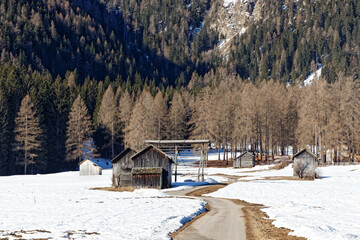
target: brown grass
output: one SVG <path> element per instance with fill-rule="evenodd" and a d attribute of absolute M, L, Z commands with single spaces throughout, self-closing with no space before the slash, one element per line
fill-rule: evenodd
<path fill-rule="evenodd" d="M 284 228 L 277 228 L 271 223 L 275 220 L 268 219 L 268 215 L 259 209 L 264 208 L 264 206 L 262 205 L 249 203 L 244 201 L 238 200 L 233 200 L 234 203 L 244 206 L 241 210 L 244 212 L 246 232 L 246 239 L 249 240 L 302 240 L 307 238 L 305 238 L 292 236 L 288 235 L 292 231 L 288 229 Z"/>
<path fill-rule="evenodd" d="M 225 168 L 232 167 L 233 165 L 231 160 L 226 161 L 228 162 L 221 160 L 209 160 L 208 163 L 207 167 L 218 168 Z M 196 162 L 195 165 L 199 165 L 199 162 Z"/>
<path fill-rule="evenodd" d="M 220 184 L 218 185 L 211 185 L 207 187 L 198 189 L 193 191 L 186 194 L 186 196 L 201 197 L 202 197 L 202 195 L 211 193 L 216 191 L 228 185 L 226 184 Z"/>
<path fill-rule="evenodd" d="M 211 176 L 218 176 L 225 177 L 232 180 L 238 180 L 240 178 L 245 177 L 247 176 L 240 176 L 232 175 L 222 174 L 218 173 L 220 174 L 215 174 Z"/>
<path fill-rule="evenodd" d="M 23 234 L 27 234 L 44 233 L 51 233 L 50 231 L 42 230 L 22 230 L 18 231 L 11 232 L 7 235 L 4 236 L 6 237 L 4 238 L 0 238 L 0 240 L 9 240 L 9 238 L 7 237 L 6 236 L 11 236 L 11 237 L 15 239 L 22 240 L 24 239 L 22 235 Z M 32 238 L 30 239 L 37 240 L 45 240 L 54 239 L 50 237 L 48 238 Z M 5 232 L 2 230 L 0 230 L 0 232 Z"/>
<path fill-rule="evenodd" d="M 136 189 L 135 188 L 129 187 L 121 187 L 117 188 L 111 187 L 103 187 L 101 188 L 92 188 L 89 190 L 100 190 L 105 191 L 120 192 L 132 192 Z"/>
<path fill-rule="evenodd" d="M 291 162 L 289 161 L 284 161 L 280 162 L 281 163 L 275 165 L 271 167 L 270 168 L 270 169 L 275 170 L 280 170 L 288 166 Z"/>

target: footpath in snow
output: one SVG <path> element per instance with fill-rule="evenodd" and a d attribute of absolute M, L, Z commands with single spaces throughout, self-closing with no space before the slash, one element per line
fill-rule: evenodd
<path fill-rule="evenodd" d="M 323 179 L 312 181 L 278 180 L 261 180 L 267 176 L 292 176 L 292 167 L 290 166 L 281 170 L 270 170 L 251 173 L 246 173 L 247 180 L 256 179 L 261 179 L 249 182 L 237 182 L 208 195 L 209 196 L 244 200 L 248 202 L 262 204 L 267 207 L 262 209 L 270 218 L 276 220 L 272 223 L 277 227 L 284 227 L 293 230 L 292 235 L 304 237 L 315 240 L 342 239 L 360 239 L 360 165 L 355 166 L 338 166 L 324 167 L 320 168 L 322 173 Z"/>

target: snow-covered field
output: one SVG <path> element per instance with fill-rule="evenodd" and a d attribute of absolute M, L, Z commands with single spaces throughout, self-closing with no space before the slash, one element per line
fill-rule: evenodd
<path fill-rule="evenodd" d="M 161 190 L 138 190 L 134 192 L 113 192 L 94 190 L 88 190 L 94 187 L 106 187 L 111 185 L 111 170 L 104 170 L 102 176 L 79 176 L 77 172 L 69 172 L 54 174 L 30 176 L 22 176 L 0 177 L 0 238 L 19 239 L 9 233 L 15 233 L 25 239 L 43 238 L 64 239 L 102 239 L 168 239 L 168 233 L 175 231 L 192 218 L 204 210 L 205 203 L 201 200 L 171 197 Z"/>
<path fill-rule="evenodd" d="M 246 173 L 249 179 L 260 179 L 255 181 L 247 182 L 239 182 L 232 184 L 209 195 L 215 197 L 219 197 L 239 199 L 268 206 L 262 210 L 267 213 L 270 219 L 276 219 L 273 223 L 276 227 L 284 227 L 293 230 L 291 234 L 317 240 L 326 239 L 360 239 L 360 166 L 333 166 L 320 168 L 322 173 L 323 179 L 312 181 L 270 180 L 260 180 L 268 176 L 292 176 L 292 170 L 291 166 L 281 170 L 276 170 L 262 171 L 251 173 Z"/>

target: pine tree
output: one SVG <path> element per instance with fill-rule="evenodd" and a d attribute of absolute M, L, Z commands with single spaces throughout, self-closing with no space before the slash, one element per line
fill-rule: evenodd
<path fill-rule="evenodd" d="M 7 174 L 9 161 L 9 138 L 8 119 L 8 110 L 7 106 L 8 106 L 5 96 L 3 93 L 2 89 L 0 89 L 0 175 L 4 175 Z"/>
<path fill-rule="evenodd" d="M 38 155 L 41 148 L 41 139 L 42 131 L 40 127 L 39 119 L 35 112 L 34 105 L 31 100 L 29 95 L 26 95 L 21 102 L 21 105 L 19 111 L 15 120 L 16 125 L 14 130 L 16 143 L 14 149 L 16 151 L 20 152 L 18 164 L 24 165 L 24 174 L 26 174 L 28 166 L 32 165 L 36 163 L 36 158 Z"/>
<path fill-rule="evenodd" d="M 86 149 L 86 143 L 91 141 L 91 135 L 93 132 L 92 127 L 92 123 L 89 116 L 88 111 L 83 101 L 79 94 L 72 106 L 71 110 L 69 114 L 69 119 L 67 125 L 67 138 L 66 142 L 67 156 L 67 161 L 72 161 L 77 160 L 80 162 L 82 158 L 86 151 L 91 151 L 94 149 Z"/>

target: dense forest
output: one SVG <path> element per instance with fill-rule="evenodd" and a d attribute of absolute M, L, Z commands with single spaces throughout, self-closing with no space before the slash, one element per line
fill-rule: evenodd
<path fill-rule="evenodd" d="M 265 11 L 267 15 L 260 23 L 251 25 L 244 34 L 236 38 L 232 45 L 232 50 L 229 56 L 228 66 L 232 72 L 236 72 L 244 79 L 249 79 L 253 81 L 273 78 L 282 82 L 293 82 L 300 79 L 304 79 L 318 68 L 323 67 L 323 74 L 327 81 L 334 82 L 339 72 L 343 72 L 347 75 L 357 79 L 360 71 L 359 63 L 360 59 L 360 1 L 356 0 L 346 1 L 324 1 L 302 0 L 296 1 L 286 0 L 278 1 L 266 1 Z"/>
<path fill-rule="evenodd" d="M 74 168 L 86 149 L 95 155 L 110 158 L 126 146 L 141 149 L 144 139 L 209 138 L 220 148 L 238 149 L 250 145 L 268 160 L 269 149 L 284 155 L 287 145 L 297 149 L 311 145 L 322 159 L 327 149 L 335 149 L 335 160 L 354 160 L 354 153 L 346 159 L 340 159 L 339 150 L 345 145 L 351 154 L 359 151 L 359 87 L 358 83 L 360 39 L 359 29 L 360 1 L 278 1 L 272 0 L 263 6 L 264 18 L 259 22 L 250 25 L 245 33 L 235 38 L 228 56 L 223 56 L 216 50 L 220 35 L 210 28 L 211 23 L 206 14 L 217 1 L 203 0 L 199 1 L 85 0 L 72 1 L 46 0 L 38 1 L 0 0 L 0 175 L 19 173 L 53 172 Z M 322 67 L 322 78 L 308 87 L 301 82 L 311 73 Z"/>

